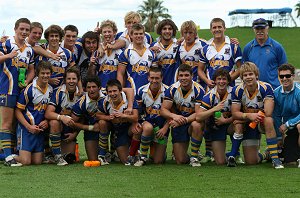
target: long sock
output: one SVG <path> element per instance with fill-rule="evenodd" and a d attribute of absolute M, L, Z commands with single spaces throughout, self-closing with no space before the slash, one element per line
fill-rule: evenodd
<path fill-rule="evenodd" d="M 135 156 L 136 153 L 139 147 L 140 143 L 140 141 L 138 140 L 132 139 L 130 147 L 129 155 L 131 156 Z"/>
<path fill-rule="evenodd" d="M 13 155 L 13 135 L 10 131 L 6 130 L 8 131 L 1 131 L 0 134 L 0 140 L 2 145 L 3 153 L 4 151 L 4 156 L 7 157 L 11 155 L 12 153 Z"/>
<path fill-rule="evenodd" d="M 258 164 L 259 163 L 260 163 L 264 160 L 266 159 L 266 154 L 264 153 L 260 153 L 260 151 L 258 154 L 259 160 Z"/>
<path fill-rule="evenodd" d="M 99 150 L 98 155 L 105 156 L 107 151 L 108 146 L 108 142 L 109 132 L 100 132 L 99 137 Z"/>
<path fill-rule="evenodd" d="M 49 135 L 52 147 L 52 151 L 54 155 L 57 155 L 61 154 L 61 134 L 60 132 L 58 133 L 50 133 L 50 135 Z"/>
<path fill-rule="evenodd" d="M 238 153 L 239 149 L 241 143 L 243 138 L 243 134 L 240 134 L 234 133 L 232 141 L 232 145 L 231 152 L 228 153 L 227 156 L 232 156 L 236 157 Z"/>
<path fill-rule="evenodd" d="M 191 157 L 197 158 L 198 156 L 198 152 L 202 141 L 200 140 L 196 140 L 195 138 L 191 137 Z"/>
<path fill-rule="evenodd" d="M 232 143 L 234 139 L 233 135 L 230 135 L 230 137 L 231 143 Z M 237 153 L 236 156 L 240 156 L 240 148 L 239 148 Z"/>
<path fill-rule="evenodd" d="M 270 153 L 270 158 L 271 156 L 272 161 L 276 161 L 279 160 L 278 155 L 277 140 L 276 138 L 266 138 L 266 141 L 269 153 Z"/>
<path fill-rule="evenodd" d="M 142 134 L 141 139 L 141 144 L 140 149 L 141 153 L 141 157 L 147 158 L 148 152 L 152 139 L 152 137 L 150 136 L 143 136 Z"/>

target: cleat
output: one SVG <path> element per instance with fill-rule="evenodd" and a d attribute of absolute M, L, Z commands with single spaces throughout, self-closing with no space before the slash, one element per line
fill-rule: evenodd
<path fill-rule="evenodd" d="M 171 158 L 171 160 L 175 161 L 176 159 L 174 153 L 172 153 Z"/>
<path fill-rule="evenodd" d="M 51 155 L 46 155 L 48 156 L 44 156 L 43 159 L 42 163 L 45 164 L 55 164 L 56 162 L 53 156 Z"/>
<path fill-rule="evenodd" d="M 300 159 L 296 160 L 298 161 L 298 168 L 300 168 Z"/>
<path fill-rule="evenodd" d="M 245 163 L 242 158 L 241 156 L 237 156 L 236 159 L 236 163 L 239 164 L 245 164 Z"/>
<path fill-rule="evenodd" d="M 146 158 L 142 157 L 138 160 L 138 161 L 134 163 L 135 164 L 133 165 L 138 167 L 142 166 L 146 164 Z"/>
<path fill-rule="evenodd" d="M 125 161 L 125 166 L 130 166 L 134 164 L 134 156 L 128 156 L 126 163 Z"/>
<path fill-rule="evenodd" d="M 213 160 L 212 159 L 210 156 L 205 156 L 199 161 L 202 163 L 207 163 Z"/>
<path fill-rule="evenodd" d="M 282 169 L 285 167 L 281 164 L 283 163 L 278 159 L 279 160 L 275 160 L 271 163 L 273 163 L 273 167 L 276 169 Z"/>
<path fill-rule="evenodd" d="M 54 156 L 55 162 L 56 162 L 58 166 L 64 166 L 69 164 L 66 162 L 61 154 L 59 154 Z"/>
<path fill-rule="evenodd" d="M 113 154 L 112 154 L 109 152 L 107 152 L 105 156 L 106 161 L 109 163 L 111 163 L 113 159 Z"/>
<path fill-rule="evenodd" d="M 120 162 L 120 160 L 118 156 L 117 151 L 114 151 L 112 155 L 112 160 L 116 162 Z"/>
<path fill-rule="evenodd" d="M 237 165 L 234 157 L 233 156 L 229 156 L 227 160 L 227 167 L 236 167 Z"/>
<path fill-rule="evenodd" d="M 22 166 L 22 164 L 16 161 L 17 160 L 13 157 L 16 155 L 11 155 L 5 158 L 5 160 L 4 165 L 7 166 L 14 167 L 18 167 Z"/>
<path fill-rule="evenodd" d="M 194 157 L 191 157 L 190 160 L 190 165 L 193 167 L 200 167 L 201 165 L 198 159 Z"/>
<path fill-rule="evenodd" d="M 98 159 L 100 162 L 101 166 L 105 165 L 109 165 L 109 163 L 106 159 L 105 156 L 99 155 L 98 154 Z"/>

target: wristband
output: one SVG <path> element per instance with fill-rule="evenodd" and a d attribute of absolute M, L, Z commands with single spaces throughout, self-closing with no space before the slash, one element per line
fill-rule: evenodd
<path fill-rule="evenodd" d="M 88 129 L 89 131 L 93 131 L 94 127 L 94 125 L 88 125 Z"/>
<path fill-rule="evenodd" d="M 188 123 L 188 119 L 189 118 L 185 117 L 187 123 Z"/>
<path fill-rule="evenodd" d="M 244 120 L 248 118 L 247 117 L 246 113 L 244 113 L 243 112 L 242 117 Z"/>
<path fill-rule="evenodd" d="M 59 121 L 61 116 L 62 115 L 58 114 L 56 119 Z"/>

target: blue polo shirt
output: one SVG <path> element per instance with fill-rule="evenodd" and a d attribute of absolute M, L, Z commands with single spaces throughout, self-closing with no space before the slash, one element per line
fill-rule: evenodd
<path fill-rule="evenodd" d="M 262 81 L 266 82 L 272 85 L 273 89 L 277 88 L 280 84 L 278 77 L 278 72 L 277 70 L 279 66 L 285 63 L 287 63 L 287 59 L 285 51 L 281 44 L 269 37 L 265 43 L 263 44 L 265 45 L 260 46 L 256 39 L 254 39 L 247 44 L 244 49 L 243 54 L 243 62 L 249 61 L 255 63 L 259 69 L 259 80 Z"/>

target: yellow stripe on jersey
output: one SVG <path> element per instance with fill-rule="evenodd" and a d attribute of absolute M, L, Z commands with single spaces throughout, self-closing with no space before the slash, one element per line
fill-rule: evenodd
<path fill-rule="evenodd" d="M 16 107 L 17 105 L 17 108 L 24 110 L 25 110 L 26 107 L 27 106 L 20 103 L 18 101 Z"/>
<path fill-rule="evenodd" d="M 30 112 L 28 111 L 26 111 L 26 114 L 30 121 L 30 123 L 31 125 L 35 125 L 34 118 Z"/>
<path fill-rule="evenodd" d="M 2 45 L 2 49 L 3 47 L 4 54 L 7 54 L 7 49 L 5 43 L 7 42 L 3 42 Z"/>
<path fill-rule="evenodd" d="M 83 102 L 85 101 L 86 95 L 85 95 L 81 97 L 79 104 L 80 108 L 82 108 Z"/>
<path fill-rule="evenodd" d="M 13 78 L 11 73 L 8 69 L 6 65 L 6 63 L 4 63 L 4 66 L 3 71 L 6 75 L 9 81 L 8 93 L 7 94 L 11 95 L 13 90 Z"/>
<path fill-rule="evenodd" d="M 267 87 L 265 83 L 260 81 L 259 80 L 259 84 L 266 92 L 267 88 Z"/>

